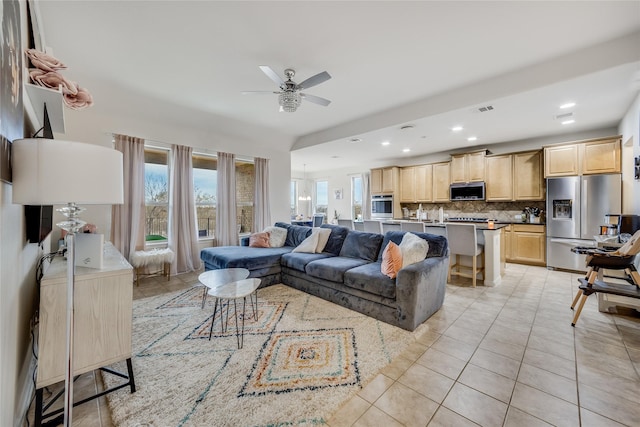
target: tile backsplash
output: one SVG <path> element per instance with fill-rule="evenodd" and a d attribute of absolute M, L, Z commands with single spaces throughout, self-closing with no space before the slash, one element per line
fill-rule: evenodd
<path fill-rule="evenodd" d="M 494 219 L 504 222 L 516 222 L 516 215 L 521 215 L 526 207 L 532 208 L 535 207 L 541 210 L 541 222 L 545 223 L 545 201 L 513 202 L 495 202 L 473 201 L 456 201 L 447 203 L 422 203 L 422 209 L 428 213 L 428 219 L 437 219 L 438 215 L 438 210 L 441 206 L 448 217 L 485 217 Z M 417 210 L 420 204 L 416 203 L 404 203 L 400 205 L 407 208 L 410 212 L 410 216 L 414 217 Z"/>

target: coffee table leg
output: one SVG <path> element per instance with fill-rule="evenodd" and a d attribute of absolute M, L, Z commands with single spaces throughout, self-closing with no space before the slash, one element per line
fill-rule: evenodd
<path fill-rule="evenodd" d="M 241 348 L 240 339 L 240 335 L 238 322 L 237 311 L 237 306 L 236 299 L 234 299 L 234 313 L 236 326 L 236 330 L 237 344 L 239 350 Z"/>
<path fill-rule="evenodd" d="M 208 287 L 206 286 L 204 286 L 204 290 L 202 300 L 202 307 L 200 308 L 204 309 L 205 304 L 208 292 Z"/>
<path fill-rule="evenodd" d="M 215 317 L 217 310 L 219 298 L 216 298 L 215 300 L 214 311 L 212 318 L 210 331 L 209 342 L 211 339 L 213 329 L 213 325 L 215 321 Z M 221 323 L 222 321 L 222 305 L 221 308 L 221 313 L 220 318 L 221 316 Z"/>
<path fill-rule="evenodd" d="M 257 289 L 254 294 L 250 294 L 250 301 L 252 308 L 254 320 L 258 321 L 258 302 Z M 255 303 L 254 305 L 253 298 L 253 297 L 255 293 Z"/>

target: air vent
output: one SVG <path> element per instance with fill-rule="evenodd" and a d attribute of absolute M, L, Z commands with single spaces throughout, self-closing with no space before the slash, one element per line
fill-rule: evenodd
<path fill-rule="evenodd" d="M 573 117 L 573 112 L 567 112 L 569 113 L 560 114 L 555 116 L 556 121 L 557 120 L 561 120 Z"/>
<path fill-rule="evenodd" d="M 485 112 L 490 111 L 494 109 L 494 107 L 490 105 L 489 105 L 478 108 L 478 110 L 481 112 Z"/>

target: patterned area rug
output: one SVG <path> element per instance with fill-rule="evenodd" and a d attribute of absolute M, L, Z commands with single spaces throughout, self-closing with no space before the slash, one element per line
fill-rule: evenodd
<path fill-rule="evenodd" d="M 132 394 L 126 388 L 107 395 L 114 423 L 120 426 L 256 426 L 305 425 L 323 424 L 343 402 L 357 392 L 414 339 L 414 334 L 408 332 L 283 285 L 276 285 L 259 290 L 257 322 L 248 303 L 246 308 L 244 346 L 238 350 L 232 303 L 226 332 L 222 334 L 219 314 L 213 319 L 214 298 L 208 298 L 205 308 L 201 309 L 202 287 L 134 301 L 133 336 L 134 355 L 132 359 L 137 391 Z M 109 387 L 118 381 L 111 375 L 103 375 Z M 209 342 L 209 331 L 213 320 L 213 336 Z M 127 372 L 122 362 L 116 367 Z"/>

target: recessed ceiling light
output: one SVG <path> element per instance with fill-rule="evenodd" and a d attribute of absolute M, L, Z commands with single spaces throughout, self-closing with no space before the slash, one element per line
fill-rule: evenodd
<path fill-rule="evenodd" d="M 463 128 L 462 126 L 456 126 L 450 129 L 454 132 L 458 132 L 464 129 Z"/>
<path fill-rule="evenodd" d="M 357 143 L 362 141 L 362 139 L 360 138 L 353 138 L 349 139 L 349 142 L 352 143 Z"/>
<path fill-rule="evenodd" d="M 405 153 L 412 151 L 409 149 L 411 148 L 405 148 L 401 151 Z"/>
<path fill-rule="evenodd" d="M 559 106 L 560 109 L 565 109 L 570 108 L 575 106 L 577 104 L 574 102 L 569 102 Z"/>
<path fill-rule="evenodd" d="M 471 141 L 476 141 L 477 139 L 477 137 L 473 136 L 472 137 L 468 137 L 467 140 L 468 141 L 473 142 Z"/>
<path fill-rule="evenodd" d="M 383 141 L 381 144 L 381 145 L 386 146 L 390 145 L 390 142 L 388 141 Z"/>
<path fill-rule="evenodd" d="M 575 122 L 575 120 L 571 119 L 570 120 L 566 120 L 560 123 L 563 125 L 571 124 Z"/>
<path fill-rule="evenodd" d="M 331 156 L 332 159 L 336 159 L 341 157 L 337 155 L 336 155 Z"/>

